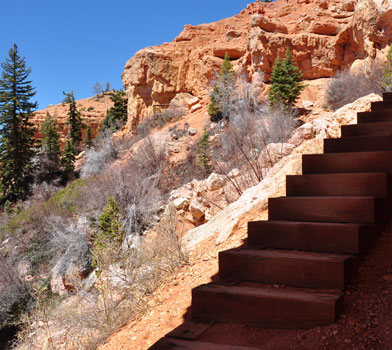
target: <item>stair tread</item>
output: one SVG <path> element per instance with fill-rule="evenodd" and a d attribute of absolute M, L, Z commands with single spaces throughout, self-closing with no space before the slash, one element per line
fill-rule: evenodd
<path fill-rule="evenodd" d="M 196 287 L 195 290 L 202 290 L 204 291 L 221 293 L 229 295 L 240 295 L 250 297 L 291 300 L 296 301 L 325 301 L 336 302 L 344 294 L 339 290 L 325 290 L 306 288 L 287 287 L 281 288 L 275 288 L 272 286 L 259 283 L 243 282 L 238 285 L 232 285 L 228 286 L 223 284 L 206 284 Z"/>
<path fill-rule="evenodd" d="M 320 227 L 327 225 L 330 226 L 330 225 L 342 227 L 355 227 L 366 226 L 370 226 L 373 224 L 353 223 L 346 223 L 324 222 L 311 222 L 307 221 L 277 220 L 260 220 L 256 221 L 249 221 L 251 222 L 275 224 L 292 225 L 294 226 L 303 225 L 321 226 Z"/>
<path fill-rule="evenodd" d="M 318 195 L 314 196 L 300 196 L 296 195 L 298 196 L 294 196 L 286 197 L 288 196 L 271 197 L 268 199 L 285 199 L 289 200 L 302 199 L 306 200 L 317 199 L 329 199 L 333 198 L 352 199 L 372 199 L 383 198 L 385 197 L 375 196 L 363 196 L 365 195 L 357 196 L 350 195 L 346 196 L 338 195 L 322 196 Z"/>
<path fill-rule="evenodd" d="M 218 344 L 207 342 L 192 341 L 167 337 L 161 339 L 155 344 L 148 349 L 153 350 L 260 350 L 259 348 L 249 347 L 237 346 L 222 344 Z"/>
<path fill-rule="evenodd" d="M 299 260 L 303 261 L 324 262 L 329 262 L 333 263 L 338 262 L 343 262 L 348 259 L 356 257 L 354 255 L 333 253 L 313 252 L 294 250 L 290 250 L 264 249 L 260 250 L 254 249 L 237 248 L 222 252 L 224 254 L 235 254 L 248 256 L 252 256 L 260 258 L 271 259 L 293 260 L 297 261 Z"/>

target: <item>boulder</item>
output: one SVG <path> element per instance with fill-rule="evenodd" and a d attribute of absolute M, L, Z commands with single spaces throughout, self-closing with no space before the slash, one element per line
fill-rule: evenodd
<path fill-rule="evenodd" d="M 206 181 L 207 189 L 210 191 L 215 191 L 220 189 L 224 186 L 227 181 L 227 180 L 226 176 L 217 174 L 215 173 L 211 173 L 207 179 Z"/>
<path fill-rule="evenodd" d="M 287 142 L 287 143 L 291 144 L 295 147 L 299 146 L 303 141 L 309 139 L 313 138 L 315 133 L 314 134 L 313 125 L 310 123 L 305 123 L 295 131 L 293 135 Z"/>
<path fill-rule="evenodd" d="M 182 197 L 175 199 L 173 202 L 174 207 L 178 210 L 184 209 L 188 207 L 190 202 L 189 198 L 185 198 Z"/>
<path fill-rule="evenodd" d="M 170 108 L 179 110 L 183 110 L 184 112 L 188 110 L 199 102 L 199 98 L 192 95 L 188 93 L 178 93 L 170 102 Z"/>

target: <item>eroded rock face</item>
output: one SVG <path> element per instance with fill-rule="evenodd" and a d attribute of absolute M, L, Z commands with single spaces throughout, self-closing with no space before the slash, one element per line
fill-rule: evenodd
<path fill-rule="evenodd" d="M 337 71 L 348 68 L 356 59 L 375 58 L 380 50 L 384 48 L 392 38 L 392 2 L 383 0 L 311 0 L 279 0 L 272 3 L 252 3 L 238 15 L 213 23 L 196 26 L 186 25 L 184 29 L 173 42 L 140 50 L 126 64 L 122 79 L 127 92 L 129 120 L 126 128 L 128 132 L 135 132 L 138 123 L 157 109 L 164 108 L 179 94 L 186 93 L 203 100 L 208 94 L 211 83 L 219 71 L 219 67 L 226 52 L 231 56 L 235 69 L 246 74 L 250 80 L 260 71 L 265 73 L 264 78 L 267 82 L 277 55 L 282 56 L 288 46 L 303 73 L 303 77 L 308 80 L 332 77 Z"/>
<path fill-rule="evenodd" d="M 90 126 L 92 133 L 92 137 L 96 136 L 101 125 L 106 115 L 108 109 L 109 109 L 113 106 L 113 102 L 110 100 L 110 96 L 107 94 L 97 99 L 96 97 L 78 100 L 76 101 L 77 107 L 81 114 L 82 120 L 86 125 Z M 30 118 L 30 122 L 33 123 L 36 130 L 35 137 L 39 139 L 43 136 L 40 132 L 40 127 L 44 121 L 48 112 L 57 121 L 58 127 L 62 142 L 64 142 L 69 130 L 67 123 L 69 106 L 66 104 L 59 104 L 57 105 L 49 105 L 47 108 L 34 112 Z M 86 129 L 82 129 L 83 139 L 86 133 Z"/>

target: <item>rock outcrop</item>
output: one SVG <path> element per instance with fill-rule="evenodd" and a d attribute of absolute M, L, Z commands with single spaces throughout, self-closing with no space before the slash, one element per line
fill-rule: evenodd
<path fill-rule="evenodd" d="M 259 70 L 265 73 L 264 77 L 267 82 L 277 55 L 283 55 L 288 46 L 303 73 L 304 79 L 312 80 L 332 77 L 337 71 L 348 68 L 357 59 L 374 58 L 388 44 L 392 37 L 392 5 L 389 1 L 375 0 L 312 0 L 279 0 L 272 3 L 252 3 L 238 15 L 213 23 L 196 26 L 186 25 L 183 31 L 170 43 L 146 48 L 137 52 L 126 64 L 122 77 L 129 101 L 128 105 L 129 119 L 127 127 L 128 132 L 135 132 L 138 123 L 157 109 L 166 108 L 177 95 L 186 93 L 199 98 L 205 103 L 211 83 L 215 78 L 225 53 L 229 54 L 236 70 L 246 74 L 250 81 Z"/>
<path fill-rule="evenodd" d="M 110 99 L 110 95 L 105 95 L 98 98 L 94 97 L 78 100 L 76 102 L 78 111 L 80 111 L 83 122 L 91 128 L 92 136 L 95 137 L 100 126 L 101 126 L 102 122 L 106 115 L 107 110 L 113 106 L 113 103 Z M 69 108 L 67 104 L 59 104 L 57 105 L 49 105 L 47 108 L 34 112 L 30 119 L 37 131 L 35 135 L 36 138 L 41 138 L 42 134 L 39 132 L 40 126 L 46 118 L 48 112 L 57 122 L 62 141 L 64 140 L 68 133 L 68 128 L 66 124 L 68 118 L 67 114 Z M 82 130 L 84 138 L 85 135 L 85 130 Z"/>

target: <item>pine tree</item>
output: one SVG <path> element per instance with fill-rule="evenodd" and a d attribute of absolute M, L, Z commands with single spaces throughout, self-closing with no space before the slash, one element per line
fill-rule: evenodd
<path fill-rule="evenodd" d="M 211 165 L 210 158 L 208 152 L 211 143 L 210 138 L 210 136 L 207 129 L 205 128 L 203 133 L 199 141 L 198 142 L 198 149 L 196 150 L 199 163 L 200 166 L 205 169 L 207 173 L 211 173 Z"/>
<path fill-rule="evenodd" d="M 10 49 L 9 55 L 3 63 L 1 63 L 2 71 L 0 82 L 0 193 L 0 202 L 3 203 L 7 201 L 13 202 L 25 199 L 30 192 L 30 186 L 33 181 L 34 172 L 33 159 L 35 154 L 34 147 L 35 143 L 33 138 L 34 134 L 33 125 L 28 121 L 31 114 L 37 107 L 37 103 L 29 101 L 36 93 L 28 77 L 31 72 L 31 68 L 26 67 L 25 58 L 20 56 L 17 45 L 16 44 Z"/>
<path fill-rule="evenodd" d="M 223 117 L 222 109 L 222 105 L 219 102 L 219 88 L 218 86 L 214 86 L 213 90 L 210 96 L 210 103 L 208 107 L 208 113 L 210 116 L 210 120 L 213 122 L 219 122 Z"/>
<path fill-rule="evenodd" d="M 235 83 L 236 75 L 236 74 L 233 67 L 231 63 L 229 54 L 226 52 L 223 63 L 222 64 L 220 68 L 220 77 L 219 79 L 223 86 L 231 86 Z"/>
<path fill-rule="evenodd" d="M 220 68 L 220 75 L 217 83 L 214 87 L 212 92 L 210 96 L 210 103 L 208 109 L 208 113 L 212 122 L 218 122 L 224 118 L 229 118 L 225 110 L 223 105 L 229 102 L 232 94 L 235 87 L 236 74 L 230 61 L 230 56 L 226 52 L 224 59 Z"/>
<path fill-rule="evenodd" d="M 69 93 L 62 92 L 66 96 L 63 103 L 68 103 L 69 107 L 67 124 L 69 127 L 69 137 L 74 146 L 75 154 L 79 151 L 80 144 L 82 140 L 82 128 L 86 128 L 82 121 L 80 113 L 77 109 L 75 98 L 73 92 Z"/>
<path fill-rule="evenodd" d="M 103 122 L 103 128 L 112 132 L 114 132 L 118 130 L 126 123 L 127 119 L 127 105 L 128 101 L 126 97 L 126 93 L 122 90 L 117 90 L 119 91 L 114 91 L 110 93 L 110 99 L 114 104 L 108 111 L 106 116 Z"/>
<path fill-rule="evenodd" d="M 86 135 L 84 140 L 84 144 L 85 144 L 87 148 L 91 148 L 92 146 L 92 131 L 90 126 L 88 124 L 86 127 Z"/>
<path fill-rule="evenodd" d="M 60 173 L 61 148 L 60 145 L 60 135 L 58 131 L 58 126 L 56 120 L 52 118 L 48 112 L 40 130 L 43 137 L 40 143 L 42 153 L 41 158 L 40 171 L 38 177 L 39 180 L 49 182 L 58 177 Z"/>
<path fill-rule="evenodd" d="M 71 139 L 67 138 L 63 154 L 61 161 L 62 169 L 62 177 L 64 184 L 68 181 L 73 179 L 75 174 L 74 161 L 75 163 L 75 155 L 76 153 L 74 145 Z"/>
<path fill-rule="evenodd" d="M 293 60 L 289 49 L 287 49 L 285 57 L 282 61 L 279 57 L 277 57 L 272 71 L 271 80 L 272 85 L 268 96 L 270 107 L 279 104 L 283 104 L 287 107 L 291 107 L 295 103 L 301 92 L 305 87 L 302 81 L 302 72 L 298 69 Z"/>
<path fill-rule="evenodd" d="M 383 90 L 386 92 L 392 91 L 392 45 L 391 45 L 388 51 L 387 56 L 387 62 L 384 69 L 383 79 L 382 86 Z"/>

